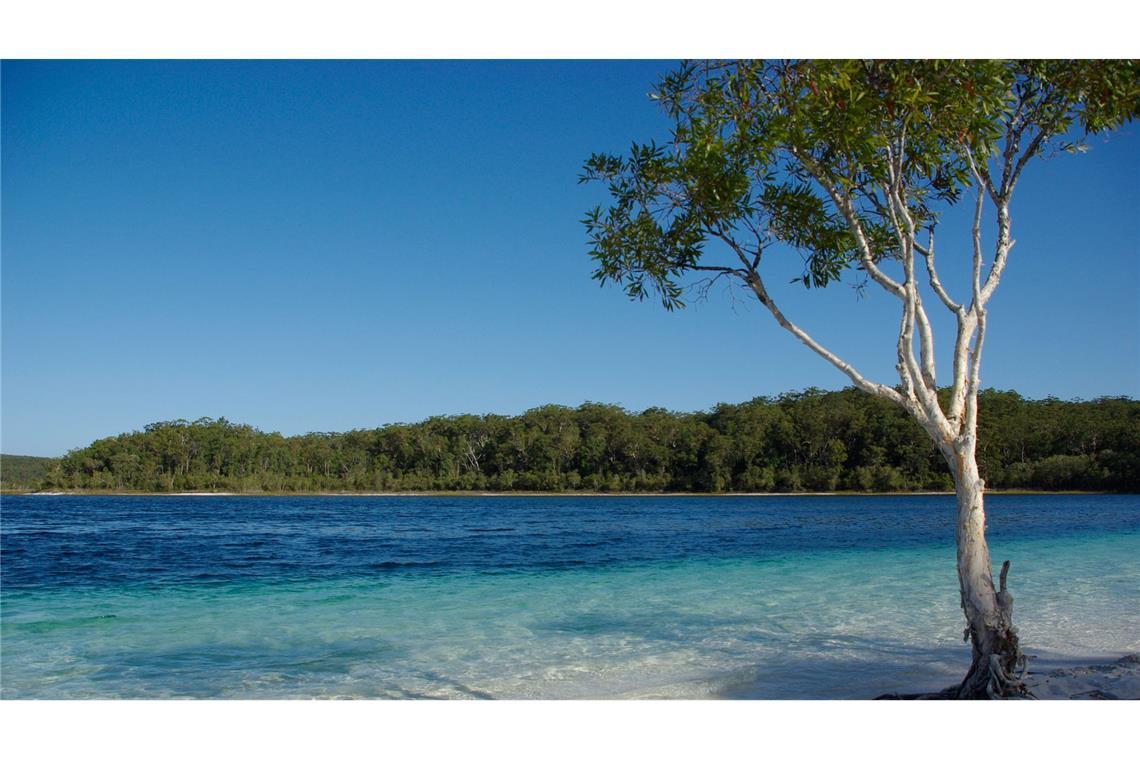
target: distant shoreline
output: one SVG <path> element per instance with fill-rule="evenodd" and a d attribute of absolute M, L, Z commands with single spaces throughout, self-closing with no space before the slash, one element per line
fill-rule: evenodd
<path fill-rule="evenodd" d="M 253 491 L 248 492 L 210 491 L 157 492 L 117 490 L 19 491 L 4 490 L 0 495 L 55 496 L 138 496 L 161 497 L 303 497 L 326 496 L 351 497 L 425 497 L 434 496 L 457 497 L 712 497 L 816 497 L 872 496 L 893 497 L 918 496 L 955 496 L 955 491 L 902 491 L 882 492 L 860 491 L 800 492 L 642 492 L 554 491 L 410 491 L 386 492 L 326 491 Z M 1014 495 L 1096 495 L 1133 493 L 1129 492 L 1058 490 L 996 489 L 985 492 L 991 496 Z"/>

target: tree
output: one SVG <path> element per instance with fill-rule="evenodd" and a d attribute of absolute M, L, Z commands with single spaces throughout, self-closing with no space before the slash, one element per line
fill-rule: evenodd
<path fill-rule="evenodd" d="M 586 161 L 581 181 L 601 181 L 609 191 L 611 205 L 592 209 L 585 218 L 597 280 L 620 284 L 634 300 L 656 291 L 667 310 L 683 306 L 687 290 L 728 278 L 750 291 L 785 330 L 842 372 L 861 390 L 897 405 L 922 426 L 949 466 L 957 492 L 957 571 L 973 659 L 965 679 L 942 695 L 971 698 L 1024 695 L 1024 660 L 1012 622 L 1012 598 L 1006 587 L 1006 562 L 996 589 L 984 530 L 984 487 L 977 465 L 978 393 L 988 303 L 998 286 L 1013 248 L 1011 199 L 1028 161 L 1060 151 L 1081 152 L 1085 136 L 1113 129 L 1135 117 L 1140 96 L 1136 64 L 1131 61 L 746 61 L 684 64 L 663 79 L 654 95 L 673 122 L 670 144 L 634 143 L 628 155 L 594 154 Z M 852 271 L 898 300 L 897 385 L 872 381 L 786 316 L 770 292 L 764 260 L 776 245 L 797 250 L 804 259 L 803 287 L 825 287 Z M 941 282 L 935 264 L 935 228 L 941 213 L 973 193 L 970 294 L 959 302 Z M 934 336 L 926 305 L 936 299 L 956 319 L 950 384 L 940 397 L 936 373 Z M 982 230 L 987 205 L 994 220 L 987 255 Z"/>

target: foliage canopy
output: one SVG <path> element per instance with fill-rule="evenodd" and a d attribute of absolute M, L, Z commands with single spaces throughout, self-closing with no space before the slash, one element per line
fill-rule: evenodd
<path fill-rule="evenodd" d="M 869 249 L 873 262 L 899 257 L 898 214 L 906 208 L 906 223 L 920 229 L 934 227 L 940 209 L 959 200 L 979 169 L 987 190 L 995 199 L 1008 199 L 1028 159 L 1062 150 L 1079 151 L 1086 136 L 1117 127 L 1136 116 L 1140 102 L 1140 82 L 1134 61 L 819 61 L 686 63 L 663 79 L 653 95 L 673 122 L 670 144 L 634 143 L 627 156 L 594 153 L 586 162 L 580 180 L 605 183 L 613 203 L 593 208 L 585 218 L 598 280 L 621 284 L 632 299 L 656 292 L 668 310 L 685 305 L 683 275 L 694 270 L 746 276 L 757 268 L 769 243 L 788 244 L 805 255 L 803 286 L 822 287 L 835 281 Z M 708 263 L 704 255 L 709 241 L 723 242 L 731 253 L 729 265 Z M 986 162 L 1000 152 L 1012 157 L 999 176 L 989 176 Z"/>
<path fill-rule="evenodd" d="M 6 487 L 125 489 L 148 491 L 210 490 L 255 491 L 515 490 L 532 491 L 777 491 L 945 489 L 951 484 L 935 447 L 897 406 L 853 389 L 835 392 L 811 390 L 737 404 L 722 404 L 707 412 L 677 413 L 655 408 L 636 413 L 596 402 L 573 409 L 547 405 L 514 417 L 463 415 L 342 433 L 316 433 L 287 437 L 218 419 L 154 423 L 143 431 L 102 439 L 47 464 L 29 481 L 5 459 L 3 477 Z M 1084 402 L 1024 399 L 1014 392 L 983 392 L 980 455 L 984 475 L 997 487 L 1140 490 L 1140 401 L 1107 398 Z"/>

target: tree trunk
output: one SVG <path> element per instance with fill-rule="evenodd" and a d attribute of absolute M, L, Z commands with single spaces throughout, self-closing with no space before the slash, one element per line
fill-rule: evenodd
<path fill-rule="evenodd" d="M 981 699 L 1031 696 L 1021 680 L 1025 667 L 1025 658 L 1020 648 L 1016 631 L 1012 624 L 1012 595 L 1005 589 L 1009 562 L 1003 563 L 998 590 L 994 587 L 991 562 L 985 535 L 984 483 L 979 477 L 973 440 L 968 439 L 947 455 L 954 475 L 957 497 L 957 564 L 962 606 L 967 622 L 964 635 L 972 645 L 972 664 L 963 682 L 942 692 L 940 696 L 964 699 Z"/>

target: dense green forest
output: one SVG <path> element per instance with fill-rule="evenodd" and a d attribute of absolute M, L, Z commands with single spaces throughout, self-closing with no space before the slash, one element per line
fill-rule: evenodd
<path fill-rule="evenodd" d="M 45 480 L 50 470 L 58 464 L 59 460 L 55 458 L 0 454 L 0 485 L 5 489 L 18 489 L 25 490 L 39 487 Z"/>
<path fill-rule="evenodd" d="M 240 491 L 416 491 L 423 490 L 715 492 L 882 491 L 950 489 L 952 485 L 945 463 L 919 427 L 894 406 L 853 389 L 827 393 L 813 389 L 739 404 L 722 404 L 707 412 L 677 413 L 655 408 L 632 414 L 617 406 L 589 403 L 576 408 L 544 406 L 515 417 L 460 415 L 344 433 L 317 433 L 288 437 L 219 419 L 182 420 L 149 424 L 145 430 L 102 439 L 53 461 L 33 489 L 121 489 L 145 491 L 220 490 Z M 1030 400 L 1008 391 L 985 391 L 981 398 L 979 460 L 990 488 L 1140 490 L 1140 402 L 1124 398 L 1103 398 L 1091 401 Z"/>

